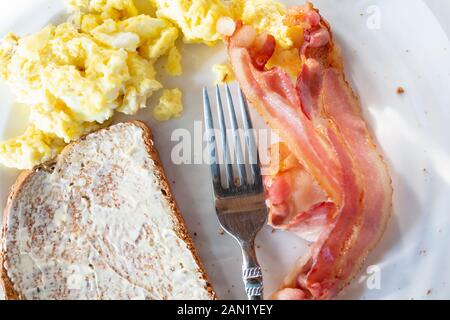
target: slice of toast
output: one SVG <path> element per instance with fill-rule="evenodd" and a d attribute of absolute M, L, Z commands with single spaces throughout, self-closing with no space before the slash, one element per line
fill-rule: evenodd
<path fill-rule="evenodd" d="M 7 299 L 214 299 L 215 296 L 191 241 L 170 189 L 153 142 L 150 130 L 142 122 L 128 122 L 95 132 L 66 147 L 57 159 L 21 175 L 13 188 L 5 210 L 0 260 L 1 280 Z"/>

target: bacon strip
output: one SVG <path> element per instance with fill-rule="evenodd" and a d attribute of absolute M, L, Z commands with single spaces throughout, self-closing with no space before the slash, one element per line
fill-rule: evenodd
<path fill-rule="evenodd" d="M 296 86 L 286 72 L 278 68 L 266 69 L 265 64 L 274 50 L 273 37 L 265 35 L 258 36 L 246 26 L 237 22 L 235 33 L 227 39 L 229 57 L 236 76 L 247 98 L 264 118 L 271 128 L 278 132 L 284 144 L 280 148 L 280 162 L 273 165 L 279 169 L 265 179 L 270 207 L 270 223 L 275 227 L 291 230 L 312 242 L 309 254 L 301 258 L 274 297 L 281 299 L 332 299 L 354 276 L 373 247 L 379 240 L 390 216 L 392 197 L 391 180 L 386 166 L 377 150 L 361 114 L 358 100 L 345 79 L 342 60 L 334 43 L 330 27 L 310 3 L 302 7 L 292 7 L 286 19 L 286 24 L 303 26 L 305 41 L 299 51 L 303 64 Z"/>

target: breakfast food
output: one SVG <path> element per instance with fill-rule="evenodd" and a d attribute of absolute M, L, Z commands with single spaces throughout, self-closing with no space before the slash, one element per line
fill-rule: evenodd
<path fill-rule="evenodd" d="M 233 74 L 232 67 L 226 64 L 217 64 L 213 66 L 213 71 L 216 76 L 216 79 L 215 84 L 229 83 L 235 80 Z"/>
<path fill-rule="evenodd" d="M 302 63 L 296 86 L 286 71 L 278 67 L 268 68 L 267 63 L 277 49 L 274 37 L 266 33 L 258 33 L 254 28 L 239 21 L 230 29 L 230 20 L 224 17 L 217 26 L 226 36 L 229 57 L 235 76 L 246 96 L 271 127 L 277 130 L 281 137 L 279 162 L 272 164 L 272 174 L 265 179 L 270 209 L 270 222 L 276 228 L 291 230 L 311 242 L 309 253 L 298 261 L 278 292 L 273 295 L 274 299 L 332 299 L 355 276 L 369 252 L 379 240 L 390 216 L 392 197 L 392 186 L 387 167 L 376 147 L 361 114 L 359 102 L 345 78 L 342 59 L 336 46 L 329 25 L 310 3 L 302 7 L 294 7 L 289 10 L 285 23 L 303 30 L 304 41 L 297 51 Z"/>
<path fill-rule="evenodd" d="M 23 169 L 28 168 L 34 164 L 49 160 L 55 158 L 65 146 L 64 140 L 52 134 L 47 134 L 31 125 L 27 129 L 25 133 L 15 138 L 2 143 L 0 143 L 0 163 L 8 167 Z"/>
<path fill-rule="evenodd" d="M 120 124 L 95 132 L 66 147 L 57 159 L 22 174 L 13 188 L 5 213 L 1 254 L 1 279 L 8 299 L 213 299 L 214 295 L 196 253 L 171 193 L 149 130 L 143 123 L 134 122 Z"/>
<path fill-rule="evenodd" d="M 132 1 L 117 1 L 79 1 L 71 4 L 73 8 L 78 5 L 70 21 L 56 26 L 51 25 L 36 33 L 22 38 L 12 34 L 7 35 L 0 43 L 0 73 L 14 93 L 18 102 L 28 105 L 30 109 L 30 121 L 32 129 L 26 131 L 22 136 L 0 144 L 0 163 L 14 168 L 27 169 L 51 159 L 58 153 L 61 144 L 66 144 L 107 124 L 115 112 L 133 115 L 146 106 L 148 98 L 164 86 L 156 79 L 155 62 L 163 56 L 167 56 L 166 72 L 172 75 L 181 75 L 180 55 L 175 46 L 180 31 L 167 20 L 140 14 Z M 178 98 L 178 105 L 174 106 L 179 115 L 182 101 Z"/>
<path fill-rule="evenodd" d="M 202 43 L 212 46 L 222 39 L 216 28 L 217 21 L 224 16 L 242 20 L 260 32 L 268 32 L 274 35 L 278 45 L 277 49 L 268 65 L 282 66 L 292 74 L 299 72 L 300 61 L 294 47 L 302 40 L 298 26 L 285 25 L 283 20 L 287 10 L 285 6 L 273 0 L 188 0 L 66 0 L 72 14 L 68 22 L 55 26 L 49 26 L 35 34 L 21 38 L 13 34 L 8 35 L 0 42 L 0 73 L 16 95 L 17 101 L 30 107 L 30 129 L 20 136 L 0 144 L 0 164 L 19 169 L 28 169 L 51 159 L 61 150 L 61 146 L 77 139 L 83 135 L 108 125 L 115 112 L 133 115 L 146 106 L 149 97 L 163 88 L 155 69 L 155 63 L 162 58 L 166 60 L 164 70 L 168 75 L 177 76 L 182 74 L 181 56 L 175 41 L 182 35 L 185 43 Z M 167 88 L 153 114 L 157 120 L 164 121 L 181 116 L 183 109 L 181 91 Z M 234 79 L 229 68 L 225 65 L 214 68 L 219 74 L 218 82 Z"/>
<path fill-rule="evenodd" d="M 156 13 L 158 17 L 168 19 L 179 27 L 183 34 L 183 38 L 186 43 L 203 43 L 209 45 L 213 45 L 221 40 L 221 35 L 216 32 L 216 23 L 221 17 L 229 15 L 229 9 L 223 1 L 217 0 L 151 0 L 154 4 L 156 8 Z"/>
<path fill-rule="evenodd" d="M 217 21 L 223 17 L 230 17 L 236 20 L 242 20 L 245 24 L 253 26 L 258 32 L 273 34 L 278 45 L 277 50 L 268 62 L 268 66 L 281 66 L 293 74 L 298 73 L 301 59 L 295 53 L 295 47 L 302 42 L 302 35 L 300 26 L 289 26 L 284 23 L 284 18 L 287 12 L 286 5 L 274 0 L 232 0 L 228 1 L 216 0 L 151 0 L 155 3 L 157 17 L 169 20 L 180 28 L 186 43 L 201 43 L 212 46 L 222 39 L 222 35 L 216 29 Z M 223 74 L 229 68 L 225 65 L 215 67 L 216 71 Z M 229 77 L 222 77 L 224 83 L 228 81 Z M 221 78 L 219 74 L 218 79 L 220 83 Z"/>
<path fill-rule="evenodd" d="M 230 62 L 213 66 L 219 83 L 237 80 L 250 102 L 281 137 L 281 142 L 274 147 L 270 174 L 265 177 L 270 224 L 275 228 L 292 231 L 311 243 L 309 253 L 300 258 L 273 298 L 278 299 L 332 299 L 350 282 L 382 235 L 390 215 L 392 198 L 392 188 L 388 170 L 362 117 L 358 101 L 344 75 L 343 63 L 329 25 L 311 4 L 289 8 L 273 0 L 66 0 L 73 13 L 68 21 L 56 26 L 51 25 L 32 35 L 21 37 L 9 33 L 0 43 L 0 76 L 6 80 L 20 103 L 30 106 L 30 125 L 23 135 L 0 144 L 0 164 L 19 169 L 36 168 L 23 174 L 15 185 L 6 210 L 1 256 L 1 276 L 8 298 L 21 299 L 210 299 L 214 297 L 167 185 L 147 127 L 139 123 L 120 124 L 106 130 L 116 112 L 133 115 L 147 106 L 147 99 L 157 92 L 162 96 L 151 112 L 156 120 L 165 121 L 180 117 L 183 111 L 182 90 L 165 88 L 156 70 L 178 77 L 183 71 L 177 40 L 214 46 L 224 38 Z M 163 58 L 163 68 L 154 67 Z"/>
<path fill-rule="evenodd" d="M 161 98 L 159 104 L 155 107 L 153 111 L 153 115 L 156 120 L 162 121 L 166 121 L 172 118 L 176 118 L 180 117 L 183 110 L 181 101 L 182 97 L 182 92 L 178 89 L 174 89 L 170 90 L 164 90 Z"/>

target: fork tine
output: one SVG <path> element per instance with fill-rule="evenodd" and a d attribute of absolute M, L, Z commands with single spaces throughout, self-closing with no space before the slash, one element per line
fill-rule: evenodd
<path fill-rule="evenodd" d="M 205 86 L 203 90 L 204 115 L 206 130 L 207 145 L 210 159 L 211 167 L 211 172 L 213 180 L 213 184 L 216 192 L 221 191 L 221 185 L 220 168 L 217 161 L 216 146 L 216 140 L 214 131 L 214 127 L 210 101 L 207 89 Z"/>
<path fill-rule="evenodd" d="M 247 183 L 247 177 L 245 165 L 240 139 L 239 133 L 239 129 L 236 116 L 235 109 L 230 89 L 229 85 L 227 83 L 226 87 L 227 99 L 227 103 L 230 120 L 232 126 L 235 146 L 235 151 L 237 162 L 239 178 L 239 183 L 241 186 Z"/>
<path fill-rule="evenodd" d="M 234 185 L 234 177 L 232 164 L 230 158 L 229 146 L 227 141 L 227 137 L 225 120 L 222 102 L 219 85 L 216 85 L 216 93 L 217 107 L 219 119 L 219 126 L 220 126 L 222 146 L 224 154 L 224 160 L 225 170 L 227 182 L 227 187 L 231 189 Z"/>
<path fill-rule="evenodd" d="M 244 95 L 241 89 L 239 89 L 239 98 L 243 121 L 245 132 L 245 136 L 246 144 L 249 150 L 249 158 L 253 175 L 254 183 L 259 189 L 262 188 L 262 181 L 261 172 L 259 164 L 259 156 L 256 145 L 253 131 L 253 127 L 251 119 L 249 112 L 248 104 Z"/>

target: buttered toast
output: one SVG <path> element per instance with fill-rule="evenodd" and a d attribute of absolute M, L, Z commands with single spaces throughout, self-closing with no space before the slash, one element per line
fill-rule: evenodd
<path fill-rule="evenodd" d="M 150 130 L 141 121 L 118 124 L 91 134 L 77 142 L 67 146 L 56 160 L 22 174 L 14 186 L 5 211 L 1 252 L 1 278 L 7 299 L 214 299 L 215 296 L 191 241 L 170 189 L 153 142 Z"/>

